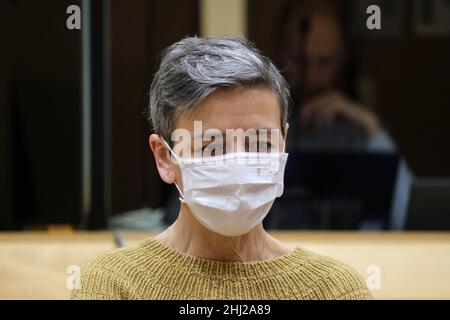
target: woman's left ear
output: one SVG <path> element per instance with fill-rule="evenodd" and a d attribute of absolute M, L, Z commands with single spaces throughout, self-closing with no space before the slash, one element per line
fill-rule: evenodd
<path fill-rule="evenodd" d="M 163 142 L 162 138 L 155 134 L 151 134 L 149 138 L 149 144 L 154 156 L 158 172 L 162 180 L 167 183 L 171 184 L 175 182 L 175 175 L 174 170 L 175 170 L 170 153 Z"/>

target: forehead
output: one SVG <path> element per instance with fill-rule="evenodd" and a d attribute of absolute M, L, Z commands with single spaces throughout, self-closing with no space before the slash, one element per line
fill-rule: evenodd
<path fill-rule="evenodd" d="M 258 129 L 262 128 L 273 129 L 281 129 L 280 117 L 281 113 L 281 107 L 275 94 L 269 87 L 262 85 L 252 87 L 237 89 L 219 89 L 202 101 L 190 115 L 180 117 L 175 124 L 175 128 L 185 128 L 192 131 L 194 127 L 194 121 L 201 121 L 203 131 L 211 128 L 218 129 L 224 133 L 227 129 Z"/>

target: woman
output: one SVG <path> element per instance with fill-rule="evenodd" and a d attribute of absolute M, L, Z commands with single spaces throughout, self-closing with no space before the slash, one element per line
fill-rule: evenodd
<path fill-rule="evenodd" d="M 332 259 L 281 243 L 263 230 L 262 221 L 276 197 L 282 195 L 284 170 L 287 157 L 283 147 L 289 127 L 287 123 L 289 92 L 286 82 L 272 63 L 243 39 L 190 37 L 175 43 L 166 50 L 152 84 L 150 94 L 149 116 L 155 132 L 149 139 L 160 177 L 167 183 L 175 185 L 179 192 L 181 204 L 178 218 L 173 225 L 155 238 L 146 240 L 132 247 L 113 250 L 94 259 L 82 269 L 81 287 L 73 292 L 74 299 L 366 299 L 372 297 L 363 280 L 349 267 Z"/>

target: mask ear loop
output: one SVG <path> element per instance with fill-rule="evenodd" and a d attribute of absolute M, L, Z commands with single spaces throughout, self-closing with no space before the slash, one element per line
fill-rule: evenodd
<path fill-rule="evenodd" d="M 271 159 L 269 172 L 271 173 L 269 174 L 274 174 L 274 175 L 278 173 L 280 165 L 280 158 L 278 157 L 275 159 Z M 277 154 L 281 155 L 285 154 L 286 142 L 286 141 L 287 140 L 283 139 L 283 147 L 282 152 L 277 152 Z"/>
<path fill-rule="evenodd" d="M 170 153 L 176 160 L 177 164 L 180 165 L 181 161 L 181 159 L 177 156 L 169 145 L 164 138 L 161 137 L 161 139 L 163 143 Z"/>
<path fill-rule="evenodd" d="M 286 138 L 284 138 L 283 141 L 283 146 L 282 153 L 285 153 L 286 147 Z"/>
<path fill-rule="evenodd" d="M 163 143 L 168 150 L 171 155 L 175 158 L 178 165 L 180 166 L 181 162 L 182 162 L 181 160 L 175 153 L 169 145 L 165 140 L 165 139 L 161 137 L 161 139 L 163 142 Z M 181 197 L 179 197 L 179 200 L 184 203 L 185 203 L 184 197 L 185 198 L 183 193 L 175 181 L 174 184 L 178 191 Z"/>

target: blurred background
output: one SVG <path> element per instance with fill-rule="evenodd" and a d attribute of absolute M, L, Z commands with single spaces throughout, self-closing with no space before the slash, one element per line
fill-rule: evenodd
<path fill-rule="evenodd" d="M 148 101 L 147 92 L 162 49 L 188 35 L 210 36 L 244 35 L 277 64 L 290 83 L 293 93 L 288 151 L 290 155 L 286 175 L 285 195 L 277 201 L 264 223 L 269 229 L 376 230 L 450 230 L 450 0 L 380 1 L 164 0 L 102 1 L 28 0 L 0 0 L 0 230 L 103 229 L 161 230 L 176 218 L 178 204 L 176 190 L 160 181 L 147 140 L 151 132 L 144 113 Z M 69 5 L 80 6 L 82 14 L 81 30 L 69 30 L 66 25 Z M 381 30 L 367 29 L 367 7 L 375 3 L 381 10 Z"/>

